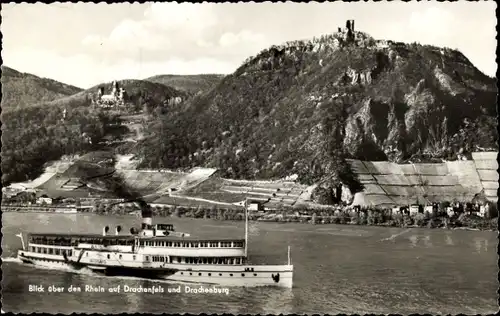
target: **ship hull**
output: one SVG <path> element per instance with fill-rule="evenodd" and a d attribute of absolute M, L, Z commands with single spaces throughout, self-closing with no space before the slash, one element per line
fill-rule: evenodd
<path fill-rule="evenodd" d="M 123 276 L 191 283 L 202 284 L 207 284 L 232 287 L 253 287 L 266 286 L 292 288 L 293 284 L 293 265 L 262 265 L 222 266 L 182 265 L 171 265 L 159 268 L 145 267 L 135 267 L 100 265 L 70 261 L 63 258 L 54 258 L 54 256 L 40 256 L 40 254 L 32 253 L 25 251 L 19 251 L 18 258 L 24 263 L 47 268 L 67 270 L 78 270 L 82 268 L 90 269 L 96 273 L 112 277 L 118 277 Z"/>

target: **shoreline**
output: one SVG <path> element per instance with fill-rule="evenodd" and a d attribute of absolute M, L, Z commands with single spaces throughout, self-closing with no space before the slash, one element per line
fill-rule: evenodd
<path fill-rule="evenodd" d="M 326 225 L 331 224 L 353 226 L 370 226 L 394 228 L 420 228 L 477 231 L 498 231 L 498 218 L 484 218 L 463 214 L 454 217 L 442 216 L 433 216 L 429 214 L 401 215 L 386 215 L 381 212 L 357 213 L 342 212 L 331 215 L 316 215 L 326 212 L 307 210 L 313 214 L 304 215 L 292 214 L 288 211 L 277 212 L 273 211 L 249 214 L 249 222 L 293 223 L 313 225 Z M 245 221 L 244 212 L 236 210 L 189 208 L 179 207 L 177 208 L 153 208 L 154 217 L 165 218 L 173 218 L 209 219 L 217 221 Z M 113 215 L 121 215 L 138 216 L 137 210 L 132 211 L 120 210 L 122 211 L 113 210 L 102 212 L 58 212 L 53 210 L 29 209 L 22 210 L 21 206 L 14 210 L 2 207 L 2 212 L 9 213 L 39 213 L 72 215 L 81 214 L 93 214 L 102 216 Z"/>

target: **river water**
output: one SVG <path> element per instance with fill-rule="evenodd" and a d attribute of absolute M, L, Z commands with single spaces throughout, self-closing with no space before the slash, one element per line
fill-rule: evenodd
<path fill-rule="evenodd" d="M 99 276 L 89 272 L 62 271 L 36 268 L 23 265 L 15 260 L 16 250 L 21 247 L 21 240 L 14 235 L 20 232 L 89 233 L 100 233 L 105 225 L 113 226 L 122 225 L 127 232 L 130 227 L 139 225 L 141 219 L 131 216 L 105 216 L 83 214 L 4 213 L 2 217 L 3 226 L 2 253 L 3 264 L 2 301 L 4 311 L 29 313 L 33 312 L 66 313 L 76 312 L 95 313 L 147 312 L 154 313 L 231 313 L 235 314 L 324 313 L 379 313 L 484 314 L 497 312 L 497 233 L 493 232 L 391 228 L 362 226 L 297 224 L 293 223 L 250 223 L 249 255 L 253 263 L 285 264 L 287 260 L 287 246 L 291 245 L 294 268 L 294 287 L 290 289 L 268 288 L 229 288 L 228 294 L 212 293 L 196 294 L 183 291 L 179 293 L 168 293 L 167 288 L 177 288 L 179 284 L 130 278 L 112 278 Z M 244 223 L 198 219 L 156 218 L 155 222 L 173 223 L 178 231 L 184 231 L 200 237 L 244 237 Z M 84 289 L 85 285 L 100 286 L 107 289 L 117 286 L 142 287 L 163 286 L 165 293 L 111 293 L 79 292 L 48 293 L 47 288 L 52 285 L 65 288 L 72 286 Z M 29 292 L 29 285 L 45 286 L 45 293 Z"/>

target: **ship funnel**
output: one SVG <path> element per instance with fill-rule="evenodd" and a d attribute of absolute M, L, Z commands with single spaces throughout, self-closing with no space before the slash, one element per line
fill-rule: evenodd
<path fill-rule="evenodd" d="M 140 232 L 135 228 L 133 227 L 129 229 L 131 230 L 130 231 L 131 235 L 136 235 Z"/>
<path fill-rule="evenodd" d="M 118 225 L 115 229 L 115 235 L 119 235 L 119 233 L 120 233 L 122 229 L 120 225 Z"/>
<path fill-rule="evenodd" d="M 139 204 L 141 209 L 142 225 L 141 230 L 151 229 L 152 223 L 152 217 L 153 213 L 151 207 L 145 202 L 140 200 Z"/>
<path fill-rule="evenodd" d="M 105 236 L 106 236 L 109 230 L 109 226 L 105 226 L 103 229 L 103 231 L 102 235 Z"/>
<path fill-rule="evenodd" d="M 152 217 L 150 216 L 148 217 L 142 217 L 142 229 L 150 229 L 152 225 Z"/>

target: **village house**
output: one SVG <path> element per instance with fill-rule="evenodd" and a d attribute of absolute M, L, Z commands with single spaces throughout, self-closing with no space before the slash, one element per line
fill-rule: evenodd
<path fill-rule="evenodd" d="M 53 199 L 44 194 L 44 195 L 41 196 L 37 198 L 36 203 L 39 204 L 43 204 L 52 205 L 53 203 Z"/>

